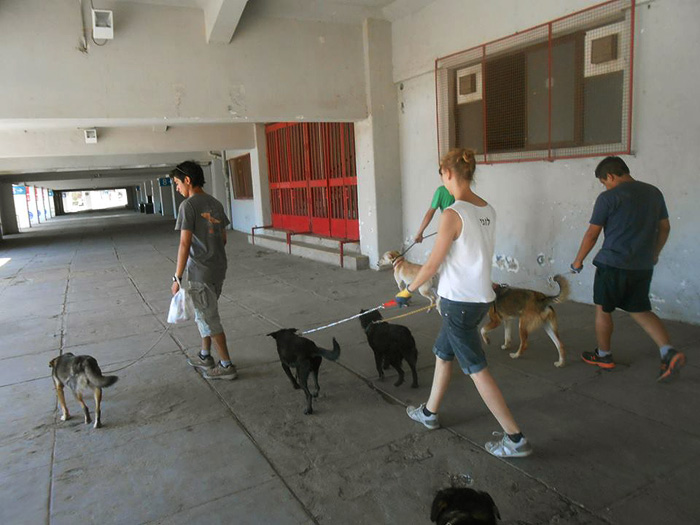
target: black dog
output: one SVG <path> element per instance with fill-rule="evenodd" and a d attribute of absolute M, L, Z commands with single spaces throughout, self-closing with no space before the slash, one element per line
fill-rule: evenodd
<path fill-rule="evenodd" d="M 312 341 L 296 334 L 297 328 L 286 328 L 267 334 L 276 340 L 277 349 L 282 367 L 296 389 L 302 388 L 306 396 L 307 404 L 304 414 L 313 414 L 312 397 L 317 397 L 320 389 L 318 381 L 318 373 L 323 357 L 332 361 L 337 360 L 340 354 L 340 347 L 335 338 L 333 338 L 333 351 L 320 348 Z M 308 388 L 307 381 L 310 373 L 314 376 L 315 389 L 312 394 Z M 296 379 L 291 372 L 290 368 L 296 368 Z"/>
<path fill-rule="evenodd" d="M 382 317 L 379 311 L 366 312 L 361 310 L 360 322 L 366 334 L 368 342 L 374 353 L 376 366 L 380 379 L 384 378 L 383 370 L 392 367 L 397 371 L 399 377 L 394 386 L 400 386 L 404 381 L 404 373 L 401 364 L 404 358 L 411 369 L 413 380 L 411 387 L 417 389 L 418 383 L 416 367 L 417 357 L 417 348 L 413 337 L 409 329 L 403 326 L 382 322 Z"/>
<path fill-rule="evenodd" d="M 488 493 L 468 488 L 449 488 L 438 491 L 433 501 L 431 511 L 431 520 L 439 525 L 496 525 L 500 515 L 494 501 Z"/>

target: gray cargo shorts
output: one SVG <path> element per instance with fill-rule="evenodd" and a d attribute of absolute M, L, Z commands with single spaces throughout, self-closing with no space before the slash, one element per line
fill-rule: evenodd
<path fill-rule="evenodd" d="M 221 322 L 218 309 L 218 299 L 221 294 L 223 282 L 215 283 L 206 283 L 190 281 L 188 290 L 191 296 L 195 310 L 195 321 L 202 338 L 220 334 L 224 332 Z"/>

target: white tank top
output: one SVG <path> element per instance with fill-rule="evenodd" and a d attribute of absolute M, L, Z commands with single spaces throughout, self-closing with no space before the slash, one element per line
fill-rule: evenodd
<path fill-rule="evenodd" d="M 449 300 L 461 302 L 488 303 L 495 299 L 495 293 L 492 287 L 491 272 L 495 235 L 495 211 L 491 205 L 478 207 L 465 201 L 458 200 L 448 208 L 455 211 L 462 220 L 462 229 L 460 235 L 454 241 L 441 267 L 437 294 Z"/>

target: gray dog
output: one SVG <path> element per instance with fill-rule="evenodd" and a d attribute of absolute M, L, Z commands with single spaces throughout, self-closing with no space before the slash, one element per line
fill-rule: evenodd
<path fill-rule="evenodd" d="M 101 428 L 101 412 L 100 407 L 102 395 L 102 389 L 111 386 L 118 380 L 118 376 L 103 376 L 97 361 L 92 356 L 84 355 L 75 356 L 70 352 L 50 360 L 49 365 L 52 369 L 52 375 L 62 412 L 61 420 L 64 421 L 70 418 L 64 395 L 64 387 L 68 386 L 83 408 L 85 425 L 92 422 L 89 411 L 82 397 L 82 390 L 88 388 L 92 389 L 95 401 L 95 417 L 94 428 Z"/>

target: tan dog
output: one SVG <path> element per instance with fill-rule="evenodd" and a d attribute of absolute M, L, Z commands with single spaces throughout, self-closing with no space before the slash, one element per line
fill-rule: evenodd
<path fill-rule="evenodd" d="M 393 267 L 393 275 L 399 290 L 402 290 L 411 284 L 417 275 L 422 265 L 415 264 L 407 261 L 402 257 L 398 251 L 387 251 L 378 262 L 380 266 L 391 264 Z M 430 301 L 431 307 L 428 311 L 435 307 L 440 311 L 440 298 L 435 292 L 435 276 L 418 288 L 418 292 Z"/>
<path fill-rule="evenodd" d="M 83 399 L 81 390 L 90 388 L 93 392 L 95 403 L 95 417 L 94 428 L 101 428 L 101 409 L 102 389 L 112 385 L 118 380 L 117 376 L 103 376 L 97 361 L 93 357 L 86 355 L 75 356 L 71 353 L 66 353 L 51 360 L 49 365 L 52 369 L 52 378 L 54 382 L 58 399 L 62 410 L 61 420 L 65 421 L 71 417 L 66 404 L 63 387 L 68 386 L 71 390 L 83 409 L 85 425 L 92 422 L 88 408 Z"/>
<path fill-rule="evenodd" d="M 553 278 L 558 284 L 560 288 L 559 294 L 555 296 L 549 296 L 533 290 L 494 285 L 497 297 L 488 312 L 490 322 L 481 328 L 481 335 L 484 342 L 489 345 L 488 333 L 505 321 L 505 341 L 501 348 L 507 349 L 511 342 L 510 319 L 519 318 L 519 325 L 520 345 L 517 351 L 509 354 L 511 358 L 518 359 L 527 348 L 529 333 L 544 323 L 546 332 L 556 346 L 560 359 L 553 364 L 559 368 L 565 365 L 565 350 L 558 334 L 557 316 L 550 304 L 563 302 L 568 298 L 569 292 L 568 282 L 562 275 L 558 275 Z"/>

